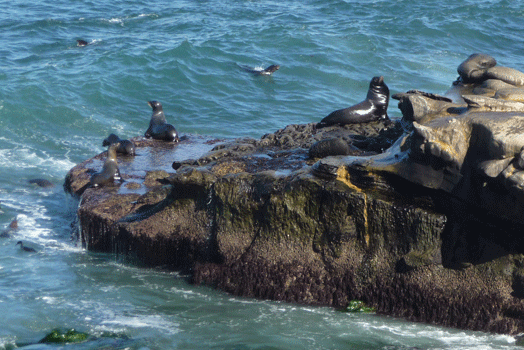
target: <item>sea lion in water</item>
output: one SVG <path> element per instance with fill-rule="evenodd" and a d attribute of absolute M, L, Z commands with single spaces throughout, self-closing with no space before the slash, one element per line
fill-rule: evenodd
<path fill-rule="evenodd" d="M 242 68 L 248 72 L 249 72 L 255 75 L 270 75 L 276 71 L 280 68 L 280 65 L 271 65 L 265 69 L 256 69 L 258 68 L 253 69 L 247 66 L 241 66 L 241 68 Z"/>
<path fill-rule="evenodd" d="M 54 184 L 50 181 L 45 179 L 37 178 L 36 179 L 32 179 L 28 180 L 28 183 L 37 185 L 37 186 L 45 188 L 52 187 L 54 187 Z"/>
<path fill-rule="evenodd" d="M 152 114 L 149 126 L 144 136 L 147 138 L 152 137 L 153 139 L 178 142 L 179 138 L 178 134 L 174 126 L 170 124 L 167 124 L 166 120 L 161 103 L 157 101 L 148 101 L 149 106 L 153 109 L 153 114 Z"/>
<path fill-rule="evenodd" d="M 102 146 L 108 146 L 113 143 L 119 143 L 120 145 L 117 150 L 117 153 L 124 154 L 135 155 L 135 146 L 133 142 L 129 140 L 124 140 L 120 139 L 117 135 L 112 133 L 107 138 L 103 140 L 103 142 Z"/>
<path fill-rule="evenodd" d="M 11 236 L 11 232 L 12 233 L 18 229 L 18 223 L 17 219 L 13 219 L 11 223 L 9 225 L 7 229 L 6 229 L 1 233 L 0 234 L 0 238 L 8 238 Z"/>
<path fill-rule="evenodd" d="M 116 151 L 119 147 L 119 143 L 113 143 L 109 146 L 107 154 L 108 154 L 101 171 L 92 175 L 90 179 L 90 185 L 94 187 L 106 185 L 114 182 L 114 180 L 121 180 L 120 172 L 118 167 L 117 160 Z"/>
<path fill-rule="evenodd" d="M 28 252 L 36 252 L 36 250 L 32 248 L 24 246 L 22 241 L 18 241 L 16 245 L 20 245 L 22 250 Z"/>
<path fill-rule="evenodd" d="M 369 85 L 369 89 L 365 100 L 351 107 L 334 111 L 320 121 L 316 127 L 319 128 L 337 124 L 339 125 L 363 123 L 381 120 L 389 120 L 387 113 L 387 111 L 389 100 L 389 89 L 386 84 L 385 85 L 383 75 L 379 77 L 373 77 Z"/>
<path fill-rule="evenodd" d="M 89 45 L 89 43 L 87 41 L 80 39 L 78 40 L 77 41 L 77 46 L 81 47 Z"/>
<path fill-rule="evenodd" d="M 497 64 L 496 60 L 492 57 L 488 55 L 476 53 L 471 55 L 463 62 L 458 66 L 457 71 L 463 83 L 469 84 L 472 83 L 479 83 L 487 79 L 486 73 L 488 69 L 493 67 Z"/>

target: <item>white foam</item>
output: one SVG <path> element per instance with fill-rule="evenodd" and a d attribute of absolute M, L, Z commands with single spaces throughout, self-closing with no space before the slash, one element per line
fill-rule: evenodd
<path fill-rule="evenodd" d="M 112 18 L 107 21 L 110 23 L 115 23 L 123 25 L 124 20 L 120 18 Z"/>
<path fill-rule="evenodd" d="M 108 325 L 125 327 L 138 328 L 149 328 L 160 329 L 170 334 L 176 334 L 180 332 L 179 327 L 179 323 L 174 323 L 166 320 L 162 317 L 158 315 L 142 315 L 140 316 L 115 316 L 115 318 L 111 320 L 106 320 L 101 322 L 102 325 Z"/>

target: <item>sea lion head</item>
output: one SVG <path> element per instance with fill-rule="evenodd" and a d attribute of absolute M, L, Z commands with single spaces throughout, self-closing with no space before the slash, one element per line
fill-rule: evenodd
<path fill-rule="evenodd" d="M 485 74 L 488 69 L 495 66 L 497 64 L 496 60 L 492 57 L 486 54 L 475 53 L 471 55 L 463 62 L 458 66 L 457 71 L 461 78 L 464 83 L 470 83 L 481 82 L 486 79 Z"/>
<path fill-rule="evenodd" d="M 153 109 L 153 113 L 151 117 L 150 124 L 150 126 L 153 125 L 163 124 L 166 123 L 165 114 L 164 116 L 163 108 L 161 103 L 157 101 L 148 101 L 149 106 Z"/>
<path fill-rule="evenodd" d="M 271 74 L 276 71 L 280 68 L 280 65 L 271 65 L 264 70 L 264 74 L 270 75 Z"/>
<path fill-rule="evenodd" d="M 160 102 L 156 101 L 148 101 L 148 105 L 153 109 L 153 112 L 162 111 L 162 104 Z"/>
<path fill-rule="evenodd" d="M 84 47 L 82 46 L 87 46 L 89 43 L 87 41 L 80 39 L 81 40 L 77 40 L 77 46 Z"/>
<path fill-rule="evenodd" d="M 117 157 L 117 151 L 120 146 L 120 142 L 115 142 L 117 143 L 111 143 L 108 149 L 108 154 L 107 159 L 111 159 L 115 161 L 116 161 Z"/>
<path fill-rule="evenodd" d="M 108 146 L 113 143 L 121 141 L 120 140 L 120 139 L 117 135 L 112 133 L 107 138 L 103 140 L 103 142 L 102 146 Z"/>
<path fill-rule="evenodd" d="M 374 104 L 386 109 L 387 109 L 389 101 L 389 87 L 385 84 L 383 76 L 376 76 L 371 79 L 367 96 L 367 100 L 373 100 Z"/>

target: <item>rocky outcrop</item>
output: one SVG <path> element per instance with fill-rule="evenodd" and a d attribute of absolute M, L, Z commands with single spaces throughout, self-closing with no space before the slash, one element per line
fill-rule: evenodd
<path fill-rule="evenodd" d="M 483 55 L 471 57 L 458 68 L 461 78 L 445 96 L 415 91 L 396 95 L 404 120 L 392 124 L 380 122 L 315 129 L 315 124 L 293 125 L 258 139 L 216 140 L 187 135 L 177 144 L 135 138 L 136 156 L 122 156 L 118 160 L 124 184 L 92 188 L 88 186 L 90 175 L 101 168 L 104 153 L 79 165 L 69 171 L 65 184 L 66 190 L 80 198 L 78 214 L 81 240 L 88 250 L 112 252 L 124 260 L 186 271 L 193 283 L 208 284 L 237 295 L 345 308 L 352 299 L 360 299 L 381 313 L 454 327 L 514 334 L 524 331 L 524 307 L 521 300 L 524 294 L 524 243 L 520 237 L 523 228 L 522 209 L 523 138 L 524 114 L 509 96 L 520 96 L 518 91 L 502 94 L 506 99 L 493 97 L 500 91 L 486 93 L 488 79 L 518 80 L 519 75 L 507 70 L 496 70 L 496 63 Z"/>

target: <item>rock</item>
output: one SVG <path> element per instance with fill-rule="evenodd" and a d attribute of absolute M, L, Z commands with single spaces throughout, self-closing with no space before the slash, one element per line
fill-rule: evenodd
<path fill-rule="evenodd" d="M 422 252 L 414 250 L 403 256 L 398 262 L 395 269 L 399 272 L 408 272 L 416 269 L 422 267 L 433 265 L 438 265 L 442 263 L 442 257 L 441 253 L 439 249 L 430 249 L 430 250 Z"/>
<path fill-rule="evenodd" d="M 497 64 L 489 57 L 475 56 L 458 68 L 463 81 L 455 82 L 445 97 L 413 90 L 397 96 L 404 119 L 391 125 L 383 122 L 315 128 L 314 124 L 292 125 L 258 139 L 216 140 L 189 136 L 178 144 L 168 146 L 140 139 L 134 140 L 139 158 L 118 160 L 122 176 L 134 186 L 109 186 L 96 189 L 84 188 L 91 171 L 101 166 L 101 155 L 73 167 L 66 178 L 65 189 L 82 198 L 78 212 L 82 240 L 87 249 L 114 253 L 122 260 L 138 260 L 149 265 L 168 267 L 186 272 L 192 283 L 210 285 L 236 295 L 316 305 L 345 307 L 353 300 L 362 300 L 382 314 L 458 328 L 513 334 L 524 332 L 524 306 L 516 297 L 521 291 L 519 269 L 524 259 L 524 242 L 521 237 L 524 223 L 524 174 L 522 156 L 524 141 L 524 115 L 513 101 L 501 98 L 504 86 L 486 82 L 487 72 Z M 345 146 L 353 145 L 348 154 Z"/>
<path fill-rule="evenodd" d="M 424 124 L 429 122 L 435 118 L 440 118 L 444 115 L 449 116 L 453 116 L 458 115 L 465 106 L 460 104 L 453 103 L 450 99 L 434 98 L 428 94 L 416 92 L 394 94 L 392 97 L 399 100 L 398 106 L 402 113 L 405 120 L 412 122 L 416 122 Z"/>
<path fill-rule="evenodd" d="M 79 332 L 74 329 L 70 329 L 66 331 L 62 331 L 58 329 L 55 329 L 38 342 L 40 343 L 51 344 L 77 343 L 87 341 L 89 335 L 87 333 Z"/>

